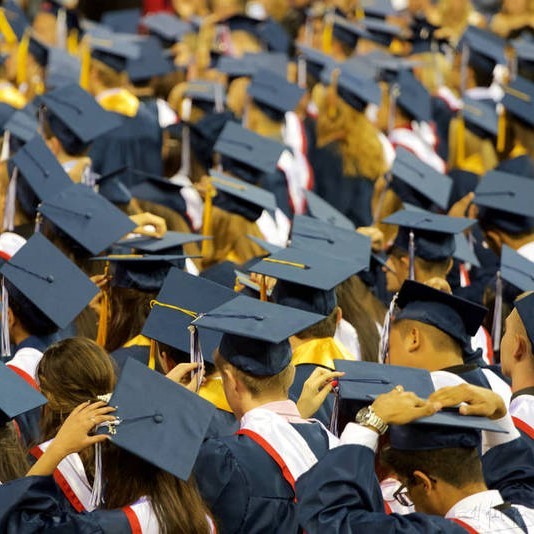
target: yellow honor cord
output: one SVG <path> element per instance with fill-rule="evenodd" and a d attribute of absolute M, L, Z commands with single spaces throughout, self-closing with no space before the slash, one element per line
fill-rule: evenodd
<path fill-rule="evenodd" d="M 158 306 L 163 307 L 177 311 L 178 311 L 189 316 L 193 318 L 197 318 L 198 317 L 198 313 L 191 310 L 190 310 L 166 303 L 158 301 L 154 299 L 150 303 L 150 307 L 153 308 L 154 306 Z"/>
<path fill-rule="evenodd" d="M 4 9 L 0 9 L 0 31 L 7 45 L 13 45 L 17 43 L 17 37 L 10 24 L 7 19 L 7 17 Z"/>
<path fill-rule="evenodd" d="M 27 81 L 27 68 L 30 38 L 28 33 L 26 33 L 19 44 L 17 52 L 17 59 L 16 80 L 19 87 Z"/>
<path fill-rule="evenodd" d="M 88 90 L 89 86 L 89 77 L 91 62 L 91 52 L 90 45 L 87 38 L 84 38 L 81 42 L 78 48 L 79 50 L 81 66 L 79 84 L 83 89 Z"/>
<path fill-rule="evenodd" d="M 223 179 L 218 177 L 211 177 L 212 182 L 215 182 L 215 184 L 219 184 L 224 185 L 237 190 L 243 191 L 248 190 L 246 186 L 240 184 L 236 184 L 228 180 Z"/>
<path fill-rule="evenodd" d="M 281 264 L 282 265 L 294 267 L 301 269 L 307 269 L 308 267 L 307 265 L 299 263 L 284 260 L 280 260 L 271 258 L 263 258 L 263 261 L 271 263 Z"/>
<path fill-rule="evenodd" d="M 98 345 L 104 348 L 107 340 L 108 326 L 110 315 L 110 305 L 109 290 L 106 286 L 106 288 L 102 289 L 102 301 L 101 299 L 99 318 L 96 342 Z M 109 275 L 110 264 L 106 262 L 104 273 L 105 278 Z"/>
<path fill-rule="evenodd" d="M 498 131 L 496 147 L 497 152 L 500 153 L 504 152 L 506 144 L 506 113 L 503 105 L 498 103 L 497 107 L 498 117 Z"/>
<path fill-rule="evenodd" d="M 456 137 L 456 165 L 461 168 L 463 166 L 465 159 L 465 124 L 464 119 L 461 113 L 458 117 Z"/>
<path fill-rule="evenodd" d="M 150 340 L 150 345 L 149 356 L 148 365 L 149 369 L 154 370 L 155 370 L 156 362 L 156 349 L 157 351 L 156 341 L 153 339 Z"/>
<path fill-rule="evenodd" d="M 326 16 L 324 19 L 324 26 L 322 34 L 322 51 L 326 54 L 330 54 L 332 50 L 333 28 L 334 25 L 332 16 Z"/>
<path fill-rule="evenodd" d="M 213 196 L 216 194 L 210 180 L 206 194 L 204 205 L 203 221 L 202 230 L 202 234 L 205 238 L 212 235 L 212 216 Z M 213 245 L 211 240 L 202 240 L 201 249 L 201 255 L 205 258 L 209 256 L 212 250 Z"/>
<path fill-rule="evenodd" d="M 73 55 L 77 55 L 78 53 L 78 46 L 79 34 L 77 29 L 73 28 L 69 32 L 67 39 L 67 50 L 69 54 Z"/>
<path fill-rule="evenodd" d="M 260 280 L 260 300 L 264 302 L 268 301 L 267 296 L 267 290 L 266 277 L 263 275 L 261 275 Z"/>

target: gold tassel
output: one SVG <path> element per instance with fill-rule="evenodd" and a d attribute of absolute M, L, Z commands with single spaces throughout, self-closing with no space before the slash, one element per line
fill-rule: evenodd
<path fill-rule="evenodd" d="M 204 237 L 208 237 L 212 236 L 212 208 L 213 198 L 215 195 L 215 190 L 211 183 L 211 179 L 209 179 L 204 204 L 202 234 Z M 213 244 L 211 239 L 206 239 L 202 241 L 201 250 L 201 255 L 205 258 L 211 254 Z"/>
<path fill-rule="evenodd" d="M 497 106 L 498 120 L 498 131 L 497 138 L 496 149 L 498 153 L 503 153 L 505 149 L 506 143 L 506 115 L 505 110 L 503 105 L 499 103 Z"/>
<path fill-rule="evenodd" d="M 87 39 L 83 39 L 79 47 L 81 64 L 79 85 L 84 89 L 87 90 L 89 89 L 89 77 L 91 62 L 91 52 L 90 45 Z"/>
<path fill-rule="evenodd" d="M 456 165 L 458 168 L 462 168 L 465 161 L 465 124 L 464 119 L 462 114 L 459 114 L 457 118 L 456 145 Z"/>
<path fill-rule="evenodd" d="M 17 52 L 17 64 L 16 81 L 19 88 L 23 84 L 27 82 L 28 59 L 29 47 L 30 38 L 28 33 L 26 33 L 19 44 Z"/>
<path fill-rule="evenodd" d="M 18 40 L 16 35 L 8 21 L 4 9 L 0 9 L 0 33 L 3 37 L 6 44 L 9 45 L 15 45 Z"/>
<path fill-rule="evenodd" d="M 157 349 L 156 342 L 153 338 L 150 341 L 150 348 L 149 355 L 148 366 L 151 370 L 155 370 L 156 360 L 156 351 Z"/>
<path fill-rule="evenodd" d="M 70 30 L 67 39 L 67 50 L 69 54 L 73 55 L 77 55 L 78 53 L 78 46 L 79 34 L 78 30 L 74 28 Z"/>
<path fill-rule="evenodd" d="M 106 283 L 106 287 L 102 288 L 102 299 L 100 307 L 99 319 L 96 343 L 100 346 L 104 348 L 107 340 L 108 326 L 110 315 L 110 304 L 109 287 Z M 104 272 L 104 276 L 108 278 L 110 265 L 107 261 Z"/>
<path fill-rule="evenodd" d="M 260 300 L 264 302 L 268 301 L 267 294 L 267 290 L 266 277 L 263 275 L 261 275 L 260 280 Z"/>
<path fill-rule="evenodd" d="M 324 20 L 324 26 L 322 34 L 322 49 L 323 53 L 327 54 L 331 54 L 332 50 L 333 29 L 334 25 L 334 20 L 332 15 L 327 15 Z"/>

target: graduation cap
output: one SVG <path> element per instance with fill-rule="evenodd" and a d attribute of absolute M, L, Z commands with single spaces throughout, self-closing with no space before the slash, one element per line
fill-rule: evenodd
<path fill-rule="evenodd" d="M 143 328 L 142 334 L 184 352 L 190 353 L 190 332 L 188 328 L 193 319 L 215 308 L 236 297 L 236 293 L 230 289 L 205 278 L 194 276 L 175 268 L 171 268 L 157 297 L 151 304 L 152 308 Z M 212 356 L 219 344 L 222 334 L 213 330 L 208 330 L 201 328 L 199 334 L 203 355 L 209 362 L 213 362 Z"/>
<path fill-rule="evenodd" d="M 266 70 L 259 70 L 254 75 L 251 82 L 248 87 L 248 94 L 261 109 L 273 120 L 282 121 L 285 113 L 291 111 L 295 110 L 305 93 L 304 89 L 295 84 L 288 82 L 286 78 L 270 71 Z"/>
<path fill-rule="evenodd" d="M 392 4 L 391 0 L 363 0 L 360 2 L 360 6 L 364 13 L 366 17 L 378 18 L 379 19 L 384 19 L 397 13 Z"/>
<path fill-rule="evenodd" d="M 136 34 L 140 23 L 141 15 L 141 10 L 138 8 L 133 8 L 129 9 L 123 9 L 103 12 L 101 20 L 102 24 L 110 28 L 115 32 Z"/>
<path fill-rule="evenodd" d="M 519 75 L 531 78 L 534 67 L 534 44 L 528 40 L 523 38 L 512 40 L 511 43 L 515 53 L 516 69 Z"/>
<path fill-rule="evenodd" d="M 435 327 L 456 340 L 461 346 L 466 355 L 473 355 L 470 339 L 476 334 L 487 312 L 487 308 L 462 298 L 443 292 L 421 283 L 406 279 L 398 294 L 397 305 L 400 310 L 395 316 L 395 322 L 405 319 L 424 323 Z"/>
<path fill-rule="evenodd" d="M 207 112 L 213 111 L 215 107 L 220 107 L 224 106 L 225 98 L 225 88 L 221 83 L 201 80 L 188 82 L 184 94 L 185 97 L 191 99 L 195 105 Z"/>
<path fill-rule="evenodd" d="M 184 244 L 203 241 L 210 238 L 202 235 L 190 233 L 171 231 L 167 231 L 162 238 L 154 238 L 142 236 L 121 240 L 115 244 L 115 246 L 128 248 L 144 254 L 182 254 L 182 248 Z"/>
<path fill-rule="evenodd" d="M 125 169 L 121 168 L 121 169 L 97 177 L 95 181 L 98 193 L 114 204 L 126 205 L 132 200 L 132 195 L 126 186 L 121 181 L 118 176 Z"/>
<path fill-rule="evenodd" d="M 2 3 L 2 9 L 10 28 L 15 34 L 17 41 L 21 41 L 27 28 L 31 25 L 24 11 L 16 0 L 7 0 Z M 2 34 L 6 42 L 8 40 L 3 29 Z"/>
<path fill-rule="evenodd" d="M 35 233 L 21 249 L 7 262 L 0 268 L 0 274 L 4 277 L 60 329 L 65 328 L 69 325 L 98 292 L 98 289 L 80 269 L 70 261 L 40 233 Z"/>
<path fill-rule="evenodd" d="M 397 91 L 396 105 L 402 109 L 409 117 L 419 121 L 425 121 L 427 122 L 431 120 L 431 96 L 427 90 L 415 77 L 411 71 L 403 69 L 398 74 L 396 79 Z"/>
<path fill-rule="evenodd" d="M 421 63 L 409 58 L 395 56 L 383 50 L 374 50 L 367 54 L 348 61 L 345 63 L 353 64 L 360 69 L 362 64 L 367 65 L 366 69 L 373 69 L 373 76 L 380 81 L 384 81 L 389 84 L 393 83 L 397 80 L 398 76 L 401 71 L 411 71 L 413 67 Z M 355 61 L 355 59 L 360 61 Z"/>
<path fill-rule="evenodd" d="M 507 65 L 507 61 L 505 51 L 506 41 L 492 32 L 473 26 L 469 26 L 464 33 L 458 45 L 460 49 L 467 48 L 468 52 L 468 63 L 475 69 L 488 73 L 492 73 L 497 64 Z"/>
<path fill-rule="evenodd" d="M 534 83 L 524 78 L 518 76 L 504 86 L 504 95 L 502 103 L 508 113 L 530 126 L 534 126 Z"/>
<path fill-rule="evenodd" d="M 498 132 L 498 116 L 495 106 L 490 105 L 483 101 L 477 100 L 464 96 L 463 98 L 462 115 L 466 125 L 474 134 L 483 139 L 488 138 L 497 138 Z"/>
<path fill-rule="evenodd" d="M 120 126 L 122 122 L 118 116 L 103 109 L 94 98 L 77 84 L 72 84 L 47 93 L 39 97 L 40 104 L 45 106 L 49 125 L 53 133 L 57 137 L 68 153 L 79 153 L 100 136 Z"/>
<path fill-rule="evenodd" d="M 95 37 L 91 38 L 90 43 L 92 51 L 91 54 L 94 59 L 100 61 L 113 70 L 119 72 L 126 70 L 128 60 L 139 58 L 140 52 L 138 45 L 130 40 L 120 39 L 113 35 L 103 38 L 99 38 Z"/>
<path fill-rule="evenodd" d="M 214 147 L 214 151 L 237 163 L 249 168 L 253 168 L 260 173 L 273 173 L 276 169 L 278 161 L 285 148 L 282 144 L 246 129 L 234 122 L 229 121 L 225 125 L 217 140 Z M 235 172 L 239 175 L 238 168 Z M 232 165 L 233 171 L 236 165 Z"/>
<path fill-rule="evenodd" d="M 350 219 L 349 219 L 338 210 L 315 193 L 307 190 L 305 193 L 308 210 L 312 216 L 318 219 L 331 224 L 337 227 L 348 230 L 356 230 L 355 226 Z"/>
<path fill-rule="evenodd" d="M 126 70 L 130 79 L 133 83 L 140 83 L 148 81 L 154 77 L 163 76 L 175 70 L 173 64 L 168 60 L 160 43 L 155 37 L 148 37 L 138 43 L 140 54 L 138 58 L 134 59 L 128 59 L 126 67 Z"/>
<path fill-rule="evenodd" d="M 529 260 L 507 245 L 503 245 L 501 249 L 500 270 L 502 278 L 523 292 L 530 291 L 534 291 L 534 263 Z"/>
<path fill-rule="evenodd" d="M 394 39 L 402 37 L 402 30 L 399 26 L 385 22 L 385 21 L 377 18 L 369 17 L 359 21 L 359 24 L 366 30 L 366 38 L 371 40 L 374 42 L 387 47 L 391 44 Z"/>
<path fill-rule="evenodd" d="M 475 190 L 475 197 L 474 202 L 478 207 L 478 220 L 485 227 L 496 227 L 513 234 L 521 233 L 529 230 L 534 227 L 534 204 L 532 200 L 534 193 L 534 182 L 529 178 L 499 171 L 491 171 L 484 176 Z"/>
<path fill-rule="evenodd" d="M 417 158 L 413 153 L 399 146 L 396 150 L 396 155 L 392 170 L 393 180 L 392 185 L 392 189 L 400 196 L 401 200 L 425 207 L 432 203 L 444 209 L 448 207 L 448 203 L 452 188 L 453 183 L 450 177 L 437 171 Z"/>
<path fill-rule="evenodd" d="M 0 361 L 0 426 L 1 426 L 18 416 L 37 408 L 47 403 L 47 399 L 43 395 L 30 385 L 20 376 Z"/>
<path fill-rule="evenodd" d="M 72 183 L 56 195 L 50 197 L 39 205 L 38 210 L 43 216 L 68 235 L 90 253 L 95 255 L 100 253 L 116 241 L 134 229 L 136 226 L 131 219 L 106 199 L 84 184 L 76 184 Z"/>
<path fill-rule="evenodd" d="M 191 323 L 198 328 L 205 328 L 223 333 L 218 352 L 223 358 L 243 372 L 257 376 L 274 376 L 287 367 L 291 361 L 291 349 L 287 338 L 322 320 L 324 316 L 266 302 L 241 295 L 200 316 Z"/>
<path fill-rule="evenodd" d="M 274 73 L 280 76 L 286 76 L 288 65 L 288 57 L 285 53 L 263 52 L 257 53 L 247 53 L 242 57 L 222 56 L 218 59 L 216 69 L 226 74 L 231 78 L 246 77 L 251 77 L 259 70 L 266 70 Z"/>
<path fill-rule="evenodd" d="M 534 294 L 531 293 L 515 300 L 514 305 L 524 326 L 530 341 L 533 346 L 534 344 Z"/>
<path fill-rule="evenodd" d="M 246 237 L 261 247 L 270 254 L 273 254 L 278 252 L 284 248 L 286 248 L 281 246 L 275 245 L 266 241 L 255 236 L 249 235 Z"/>
<path fill-rule="evenodd" d="M 345 44 L 351 49 L 355 48 L 360 38 L 371 38 L 370 34 L 360 25 L 349 21 L 345 18 L 338 15 L 333 17 L 333 22 L 332 37 Z"/>
<path fill-rule="evenodd" d="M 182 40 L 185 35 L 194 31 L 193 26 L 188 22 L 182 20 L 170 13 L 154 13 L 144 16 L 141 20 L 141 24 L 153 35 L 159 38 L 163 46 L 167 48 Z"/>
<path fill-rule="evenodd" d="M 410 240 L 413 240 L 414 256 L 430 261 L 440 261 L 453 256 L 455 249 L 455 236 L 473 225 L 477 221 L 467 218 L 446 216 L 425 211 L 414 211 L 406 209 L 397 212 L 383 220 L 382 224 L 391 224 L 399 226 L 399 231 L 395 240 L 394 245 L 404 251 L 410 251 Z"/>
<path fill-rule="evenodd" d="M 25 179 L 29 186 L 38 198 L 43 201 L 54 197 L 72 183 L 68 175 L 40 136 L 34 136 L 31 140 L 26 143 L 10 160 L 18 169 L 20 173 Z"/>
<path fill-rule="evenodd" d="M 459 233 L 454 235 L 455 243 L 455 250 L 453 254 L 454 258 L 464 263 L 467 263 L 471 265 L 479 268 L 481 266 L 480 262 L 469 241 L 463 233 Z"/>
<path fill-rule="evenodd" d="M 46 67 L 48 63 L 49 56 L 49 52 L 52 47 L 36 38 L 32 35 L 29 40 L 29 46 L 28 51 L 29 53 L 41 67 Z"/>
<path fill-rule="evenodd" d="M 298 58 L 305 61 L 307 73 L 311 75 L 316 80 L 320 80 L 322 71 L 326 68 L 333 68 L 336 64 L 333 58 L 327 54 L 308 46 L 297 44 Z"/>
<path fill-rule="evenodd" d="M 81 69 L 81 62 L 79 58 L 68 53 L 66 50 L 54 47 L 50 49 L 49 54 L 48 64 L 46 72 L 46 87 L 49 91 L 62 87 L 78 83 L 80 79 Z"/>
<path fill-rule="evenodd" d="M 216 409 L 212 404 L 160 374 L 149 369 L 141 363 L 131 358 L 125 364 L 109 403 L 118 408 L 114 414 L 118 419 L 118 423 L 101 425 L 98 434 L 107 434 L 115 445 L 126 450 L 157 467 L 184 481 L 188 480 L 211 421 Z"/>
<path fill-rule="evenodd" d="M 34 137 L 35 137 L 38 131 L 38 123 L 36 117 L 25 110 L 17 110 L 12 113 L 10 117 L 4 125 L 4 131 L 9 131 L 12 137 L 14 137 L 21 142 L 25 143 L 29 141 Z"/>
<path fill-rule="evenodd" d="M 276 202 L 274 194 L 266 190 L 212 169 L 210 172 L 211 183 L 217 191 L 217 195 L 214 200 L 214 204 L 224 210 L 241 215 L 247 219 L 253 221 L 257 220 L 265 209 L 273 214 L 276 209 Z"/>
<path fill-rule="evenodd" d="M 262 43 L 269 51 L 283 53 L 289 53 L 291 46 L 291 39 L 285 28 L 278 22 L 271 18 L 267 18 L 259 23 L 256 28 L 256 35 Z"/>

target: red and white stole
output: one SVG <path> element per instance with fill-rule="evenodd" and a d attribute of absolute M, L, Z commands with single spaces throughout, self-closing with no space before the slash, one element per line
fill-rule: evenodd
<path fill-rule="evenodd" d="M 530 438 L 534 439 L 534 395 L 521 395 L 511 400 L 509 410 L 515 425 L 518 429 L 527 434 Z"/>

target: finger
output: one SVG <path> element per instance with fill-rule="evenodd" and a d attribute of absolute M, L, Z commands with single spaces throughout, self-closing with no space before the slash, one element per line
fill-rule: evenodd
<path fill-rule="evenodd" d="M 90 401 L 85 401 L 85 402 L 79 405 L 73 409 L 70 415 L 76 415 L 89 405 Z"/>
<path fill-rule="evenodd" d="M 475 404 L 470 404 L 472 405 L 462 404 L 459 408 L 459 413 L 462 415 L 475 415 L 490 416 L 494 413 L 490 406 L 486 403 L 479 403 Z"/>
<path fill-rule="evenodd" d="M 104 434 L 96 434 L 98 435 L 88 436 L 86 440 L 87 446 L 88 447 L 94 444 L 103 442 L 109 439 L 109 436 Z"/>
<path fill-rule="evenodd" d="M 109 415 L 103 415 L 91 417 L 91 421 L 95 426 L 106 422 L 111 422 L 116 421 L 117 418 L 115 416 L 111 415 L 107 414 Z"/>
<path fill-rule="evenodd" d="M 331 383 L 326 385 L 316 394 L 315 398 L 319 405 L 322 405 L 329 393 L 331 393 L 333 389 L 333 385 Z"/>

